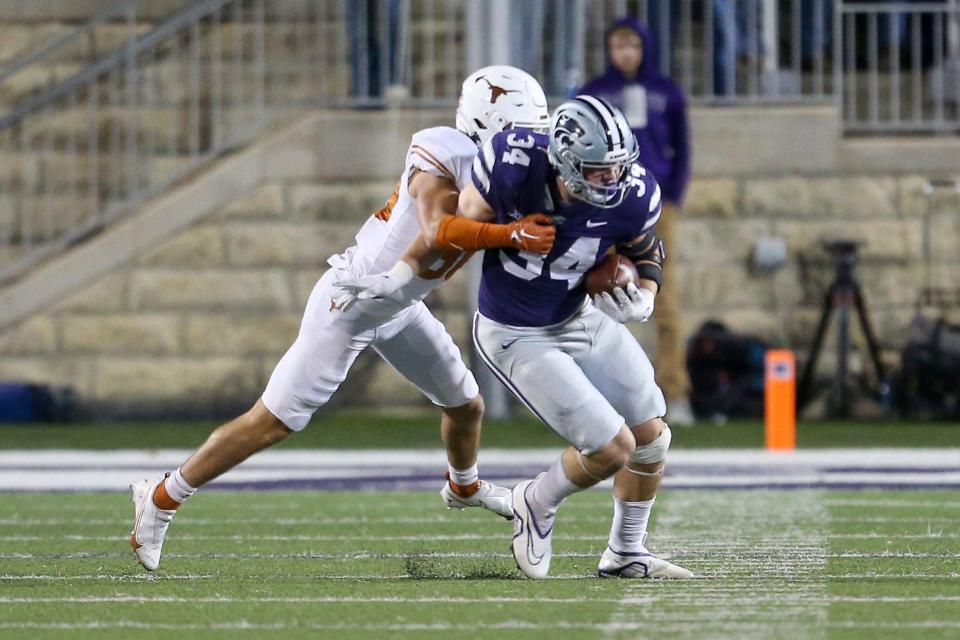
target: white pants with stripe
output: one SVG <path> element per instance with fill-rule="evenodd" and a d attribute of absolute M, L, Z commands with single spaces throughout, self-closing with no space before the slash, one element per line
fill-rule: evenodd
<path fill-rule="evenodd" d="M 303 430 L 317 409 L 327 403 L 343 381 L 358 355 L 369 346 L 412 383 L 435 404 L 444 407 L 462 406 L 479 394 L 478 384 L 464 363 L 458 348 L 441 322 L 431 314 L 422 301 L 405 307 L 388 301 L 357 301 L 346 313 L 331 308 L 336 273 L 332 268 L 322 276 L 311 293 L 297 339 L 276 366 L 261 398 L 268 410 L 293 431 Z"/>
<path fill-rule="evenodd" d="M 474 319 L 473 336 L 480 356 L 499 378 L 536 416 L 584 454 L 591 454 L 611 441 L 622 425 L 635 426 L 665 414 L 664 397 L 654 378 L 654 370 L 645 352 L 625 326 L 613 320 L 588 301 L 579 312 L 563 323 L 545 327 L 513 327 L 496 322 L 478 313 Z"/>

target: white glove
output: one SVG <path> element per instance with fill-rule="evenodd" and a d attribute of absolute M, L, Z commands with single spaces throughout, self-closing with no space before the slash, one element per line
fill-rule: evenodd
<path fill-rule="evenodd" d="M 399 301 L 398 291 L 412 279 L 414 274 L 412 269 L 405 261 L 400 260 L 389 271 L 353 279 L 340 280 L 334 281 L 334 286 L 341 289 L 340 293 L 331 298 L 335 309 L 345 312 L 358 300 L 391 299 Z"/>
<path fill-rule="evenodd" d="M 613 290 L 613 296 L 608 291 L 593 296 L 593 302 L 599 309 L 618 322 L 623 323 L 634 321 L 645 322 L 650 318 L 654 310 L 655 294 L 648 289 L 638 287 L 631 282 L 624 287 L 619 287 Z"/>

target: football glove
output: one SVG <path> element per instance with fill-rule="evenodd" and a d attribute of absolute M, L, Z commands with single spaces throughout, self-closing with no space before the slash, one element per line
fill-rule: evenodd
<path fill-rule="evenodd" d="M 552 248 L 556 237 L 556 228 L 552 217 L 541 213 L 533 213 L 508 224 L 510 246 L 524 251 L 528 251 L 544 255 L 548 254 Z"/>
<path fill-rule="evenodd" d="M 400 302 L 402 297 L 398 293 L 414 276 L 412 268 L 404 261 L 400 260 L 390 271 L 352 279 L 338 280 L 333 283 L 342 292 L 332 297 L 333 308 L 345 312 L 358 300 L 369 300 L 390 299 Z"/>
<path fill-rule="evenodd" d="M 624 287 L 615 288 L 612 295 L 607 291 L 593 296 L 593 302 L 599 309 L 618 322 L 623 323 L 634 321 L 641 322 L 647 321 L 653 313 L 654 308 L 655 294 L 648 289 L 637 286 L 631 282 Z"/>

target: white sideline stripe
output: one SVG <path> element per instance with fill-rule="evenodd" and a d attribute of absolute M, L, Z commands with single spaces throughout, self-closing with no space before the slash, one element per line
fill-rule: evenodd
<path fill-rule="evenodd" d="M 815 449 L 786 452 L 773 452 L 760 449 L 680 449 L 669 452 L 672 464 L 722 467 L 737 466 L 772 466 L 777 468 L 812 467 L 872 468 L 876 467 L 903 468 L 923 467 L 933 469 L 960 468 L 960 448 L 926 449 L 885 448 L 881 449 Z M 446 468 L 446 459 L 442 446 L 430 449 L 398 449 L 328 450 L 321 449 L 267 450 L 243 463 L 243 467 L 272 466 L 297 466 L 347 469 L 361 467 L 406 466 L 411 467 Z M 94 470 L 115 466 L 176 467 L 193 451 L 185 449 L 134 450 L 129 449 L 104 451 L 74 449 L 26 450 L 0 450 L 0 468 L 14 466 L 84 466 Z M 533 463 L 549 464 L 555 461 L 560 448 L 540 449 L 501 449 L 491 448 L 480 451 L 480 464 L 512 465 L 521 466 Z"/>
<path fill-rule="evenodd" d="M 757 449 L 705 450 L 677 450 L 670 453 L 670 468 L 664 486 L 695 488 L 730 486 L 746 488 L 807 485 L 938 486 L 960 486 L 960 448 L 943 449 L 833 449 L 772 452 Z M 145 475 L 154 476 L 178 466 L 191 452 L 187 450 L 170 449 L 154 451 L 126 450 L 104 451 L 66 450 L 0 450 L 0 491 L 125 490 L 131 481 Z M 431 449 L 409 450 L 306 450 L 262 452 L 210 484 L 212 488 L 238 482 L 350 480 L 367 480 L 396 475 L 398 469 L 415 483 L 435 474 L 439 480 L 447 463 L 441 446 Z M 487 474 L 503 476 L 528 468 L 533 472 L 554 462 L 558 449 L 484 449 L 479 462 Z M 887 468 L 903 472 L 886 473 Z M 609 488 L 609 481 L 600 488 Z"/>

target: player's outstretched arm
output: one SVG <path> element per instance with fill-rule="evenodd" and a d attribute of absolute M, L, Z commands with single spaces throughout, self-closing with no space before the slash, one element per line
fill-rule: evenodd
<path fill-rule="evenodd" d="M 514 248 L 546 255 L 552 248 L 556 233 L 552 218 L 541 213 L 533 213 L 508 224 L 498 224 L 491 222 L 496 216 L 493 210 L 474 185 L 470 184 L 459 194 L 458 215 L 444 215 L 438 221 L 432 240 L 435 247 L 463 250 L 480 250 L 498 248 Z"/>

